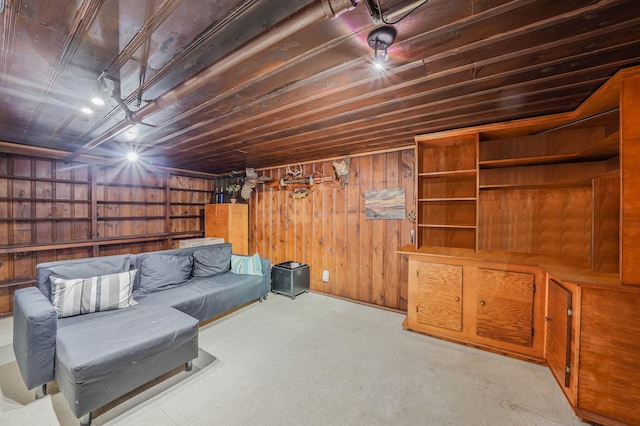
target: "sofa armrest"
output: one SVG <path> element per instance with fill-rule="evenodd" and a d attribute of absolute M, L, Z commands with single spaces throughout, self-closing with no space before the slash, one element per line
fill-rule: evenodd
<path fill-rule="evenodd" d="M 261 258 L 261 264 L 263 273 L 263 277 L 264 291 L 263 295 L 267 295 L 271 290 L 271 266 L 270 259 L 266 258 Z"/>
<path fill-rule="evenodd" d="M 13 320 L 13 348 L 22 378 L 28 389 L 45 384 L 54 379 L 54 365 L 56 344 L 57 322 L 57 314 L 55 308 L 39 289 L 32 287 L 14 291 Z"/>

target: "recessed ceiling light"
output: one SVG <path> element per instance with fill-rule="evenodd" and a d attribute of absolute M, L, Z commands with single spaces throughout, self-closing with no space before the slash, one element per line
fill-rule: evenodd
<path fill-rule="evenodd" d="M 96 105 L 101 106 L 105 104 L 104 100 L 100 97 L 96 96 L 91 99 L 91 102 Z"/>
<path fill-rule="evenodd" d="M 79 110 L 85 114 L 93 114 L 93 110 L 89 109 L 91 108 L 85 107 L 83 107 Z"/>
<path fill-rule="evenodd" d="M 127 153 L 127 158 L 130 162 L 134 162 L 137 161 L 138 157 L 138 155 L 136 152 L 132 151 L 131 151 Z"/>

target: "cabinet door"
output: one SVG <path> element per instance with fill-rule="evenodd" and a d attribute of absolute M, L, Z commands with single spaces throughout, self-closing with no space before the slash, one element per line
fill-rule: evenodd
<path fill-rule="evenodd" d="M 549 367 L 559 383 L 564 385 L 564 387 L 569 387 L 570 383 L 571 363 L 571 348 L 572 330 L 571 317 L 573 313 L 572 304 L 572 293 L 558 282 L 550 278 L 548 287 L 547 322 L 547 339 L 546 343 L 547 351 L 547 360 Z"/>
<path fill-rule="evenodd" d="M 534 275 L 529 273 L 495 270 L 478 268 L 478 292 L 476 334 L 479 336 L 522 346 L 531 347 L 533 343 L 533 325 Z"/>
<path fill-rule="evenodd" d="M 462 331 L 462 287 L 463 267 L 459 266 L 424 262 L 420 262 L 417 271 L 417 321 L 421 324 L 443 328 L 449 330 Z"/>
<path fill-rule="evenodd" d="M 230 204 L 228 211 L 228 242 L 231 242 L 233 246 L 233 252 L 236 254 L 241 254 L 248 255 L 248 205 L 244 204 Z"/>
<path fill-rule="evenodd" d="M 212 217 L 206 217 L 205 222 L 205 237 L 213 237 L 224 238 L 225 242 L 229 242 L 229 235 L 228 231 L 229 227 L 229 223 L 228 218 L 224 217 L 218 217 L 214 216 Z"/>
<path fill-rule="evenodd" d="M 228 217 L 229 215 L 229 204 L 216 204 L 215 207 L 215 216 L 222 217 Z"/>

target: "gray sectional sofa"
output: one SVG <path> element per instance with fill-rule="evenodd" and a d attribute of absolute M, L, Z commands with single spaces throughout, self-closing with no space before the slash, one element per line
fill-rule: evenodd
<path fill-rule="evenodd" d="M 44 395 L 47 383 L 54 380 L 81 424 L 91 424 L 91 412 L 181 365 L 190 370 L 192 360 L 198 356 L 198 327 L 200 323 L 254 300 L 264 300 L 270 290 L 270 261 L 256 256 L 236 256 L 231 254 L 232 246 L 228 244 L 186 248 L 133 255 L 120 255 L 50 262 L 37 265 L 37 286 L 18 290 L 14 293 L 14 322 L 13 347 L 23 380 L 29 389 L 36 388 L 37 396 Z"/>

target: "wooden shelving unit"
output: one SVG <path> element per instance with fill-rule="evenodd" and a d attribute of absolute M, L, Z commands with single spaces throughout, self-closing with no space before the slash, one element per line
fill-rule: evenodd
<path fill-rule="evenodd" d="M 416 155 L 418 168 L 417 177 L 418 210 L 417 215 L 417 246 L 435 246 L 469 248 L 476 248 L 477 173 L 477 147 L 478 137 L 476 133 L 453 138 L 417 140 Z"/>
<path fill-rule="evenodd" d="M 443 177 L 466 176 L 475 176 L 477 172 L 477 169 L 473 169 L 469 170 L 450 170 L 446 171 L 428 172 L 422 172 L 417 175 L 420 177 Z"/>
<path fill-rule="evenodd" d="M 612 150 L 611 139 L 619 136 L 616 123 L 602 124 L 590 127 L 588 119 L 577 129 L 570 128 L 538 134 L 489 139 L 481 138 L 479 146 L 478 250 L 516 251 L 547 255 L 567 255 L 581 257 L 597 266 L 597 271 L 617 272 L 617 261 L 610 256 L 607 261 L 592 259 L 601 255 L 593 250 L 592 226 L 596 226 L 600 217 L 592 215 L 592 205 L 597 204 L 600 195 L 592 190 L 594 179 L 619 174 L 619 150 Z M 611 245 L 617 245 L 617 232 L 601 238 L 614 240 Z"/>
<path fill-rule="evenodd" d="M 194 174 L 181 174 L 162 169 L 151 171 L 93 166 L 85 163 L 67 163 L 57 158 L 38 157 L 37 149 L 32 157 L 10 154 L 0 154 L 0 316 L 11 311 L 11 295 L 15 289 L 33 284 L 36 264 L 53 260 L 158 250 L 173 248 L 179 239 L 204 237 L 204 205 L 208 203 L 214 190 L 214 177 Z"/>

